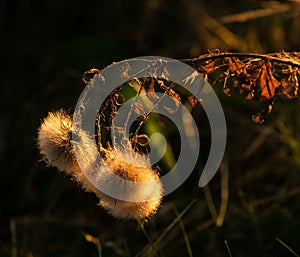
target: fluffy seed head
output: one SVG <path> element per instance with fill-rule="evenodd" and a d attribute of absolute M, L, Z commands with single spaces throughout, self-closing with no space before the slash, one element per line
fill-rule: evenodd
<path fill-rule="evenodd" d="M 129 148 L 121 150 L 110 149 L 104 161 L 104 166 L 106 169 L 102 171 L 101 182 L 108 184 L 120 192 L 125 192 L 125 188 L 130 199 L 142 199 L 139 201 L 126 201 L 118 200 L 102 202 L 99 203 L 108 210 L 113 216 L 121 218 L 128 218 L 141 219 L 146 218 L 155 213 L 160 206 L 162 198 L 163 189 L 157 172 L 152 169 L 148 159 Z M 132 186 L 131 189 L 127 181 L 134 182 L 139 182 L 138 187 Z M 112 179 L 112 173 L 124 179 L 120 182 L 119 180 Z M 142 164 L 144 166 L 138 166 Z"/>
<path fill-rule="evenodd" d="M 84 176 L 79 178 L 81 184 L 84 185 L 87 191 L 92 191 L 97 195 L 100 200 L 99 204 L 106 209 L 109 213 L 118 218 L 144 219 L 155 213 L 161 204 L 162 196 L 162 185 L 159 179 L 157 172 L 153 170 L 149 160 L 143 156 L 133 151 L 128 144 L 128 147 L 103 149 L 101 150 L 104 156 L 101 165 L 96 165 L 96 159 L 86 158 L 88 156 L 94 156 L 96 150 L 94 141 L 85 132 L 76 137 L 79 139 L 75 144 L 77 155 L 77 159 L 81 166 L 87 173 L 91 167 L 92 169 L 89 177 L 92 182 L 86 182 L 87 178 Z M 112 191 L 125 192 L 126 190 L 129 199 L 141 199 L 141 201 L 124 201 L 107 195 L 101 192 L 102 187 L 110 188 Z M 138 187 L 131 188 L 127 181 L 136 182 L 140 182 Z M 116 176 L 120 176 L 123 180 L 116 179 Z M 143 183 L 145 182 L 153 182 L 151 183 Z"/>
<path fill-rule="evenodd" d="M 63 110 L 59 110 L 54 112 L 49 112 L 47 117 L 43 120 L 40 127 L 38 131 L 38 137 L 37 139 L 38 147 L 43 157 L 43 159 L 47 164 L 52 166 L 56 166 L 59 170 L 68 172 L 69 170 L 73 170 L 77 164 L 75 159 L 73 146 L 71 141 L 72 127 L 72 118 Z"/>
<path fill-rule="evenodd" d="M 64 110 L 58 110 L 60 111 L 50 112 L 47 117 L 43 120 L 38 131 L 38 146 L 45 162 L 49 165 L 54 166 L 72 176 L 81 186 L 86 191 L 95 193 L 99 200 L 99 204 L 106 209 L 109 213 L 118 218 L 135 219 L 145 219 L 156 212 L 161 203 L 162 195 L 162 186 L 157 174 L 152 168 L 148 159 L 132 150 L 130 146 L 120 149 L 116 147 L 107 149 L 101 149 L 104 156 L 100 165 L 96 165 L 98 152 L 94 139 L 83 130 L 76 132 L 76 140 L 72 140 L 72 117 L 68 115 Z M 136 182 L 140 182 L 141 186 L 129 189 L 131 197 L 142 199 L 141 201 L 123 201 L 107 195 L 101 192 L 98 188 L 101 183 L 111 186 L 113 190 L 119 190 L 124 191 L 127 186 L 126 181 Z M 92 183 L 82 170 L 91 171 L 93 181 L 98 183 Z M 123 177 L 123 182 L 116 181 L 115 176 Z M 145 182 L 155 182 L 153 183 L 143 183 Z"/>

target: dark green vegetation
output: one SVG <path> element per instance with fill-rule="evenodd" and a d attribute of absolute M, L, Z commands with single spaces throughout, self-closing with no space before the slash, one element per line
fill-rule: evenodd
<path fill-rule="evenodd" d="M 195 57 L 211 49 L 264 53 L 282 50 L 291 51 L 300 51 L 300 6 L 293 2 L 286 3 L 255 1 L 138 1 L 134 2 L 89 0 L 61 1 L 56 0 L 46 1 L 4 1 L 0 3 L 1 73 L 1 97 L 0 155 L 1 160 L 0 199 L 0 256 L 121 256 L 145 255 L 144 247 L 151 248 L 151 241 L 155 243 L 150 256 L 214 256 L 300 256 L 300 188 L 300 146 L 299 142 L 300 112 L 298 100 L 277 101 L 271 114 L 263 125 L 254 124 L 250 116 L 264 108 L 260 103 L 246 100 L 240 96 L 227 97 L 218 89 L 228 123 L 228 142 L 223 164 L 219 172 L 210 183 L 210 188 L 198 189 L 197 184 L 201 170 L 201 161 L 192 175 L 181 188 L 164 199 L 162 208 L 142 229 L 136 222 L 116 220 L 96 205 L 97 199 L 93 195 L 82 192 L 77 185 L 53 168 L 47 169 L 44 164 L 39 162 L 40 157 L 35 145 L 36 131 L 41 119 L 50 110 L 61 108 L 73 108 L 84 86 L 81 77 L 83 72 L 91 68 L 101 68 L 115 61 L 142 55 L 157 55 L 179 58 Z M 200 125 L 202 157 L 206 156 L 209 149 L 208 125 L 202 122 L 204 113 L 196 111 L 195 116 Z M 256 9 L 266 10 L 239 16 L 230 15 Z M 192 202 L 193 203 L 179 220 L 178 215 Z M 227 191 L 229 196 L 227 209 L 225 213 Z M 167 227 L 173 223 L 171 229 L 166 231 Z"/>

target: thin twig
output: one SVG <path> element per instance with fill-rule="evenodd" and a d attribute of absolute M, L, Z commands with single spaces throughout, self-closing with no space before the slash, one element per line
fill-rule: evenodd
<path fill-rule="evenodd" d="M 293 60 L 286 58 L 279 57 L 273 56 L 277 54 L 275 53 L 267 54 L 247 53 L 239 53 L 221 52 L 221 53 L 209 55 L 205 54 L 206 55 L 200 55 L 199 57 L 190 59 L 181 59 L 179 60 L 191 66 L 203 63 L 207 61 L 226 58 L 228 57 L 251 58 L 258 58 L 275 62 L 287 65 L 291 65 L 300 68 L 300 61 Z M 293 52 L 289 54 L 291 54 L 300 56 L 300 52 Z M 290 53 L 286 53 L 284 54 L 288 54 Z"/>

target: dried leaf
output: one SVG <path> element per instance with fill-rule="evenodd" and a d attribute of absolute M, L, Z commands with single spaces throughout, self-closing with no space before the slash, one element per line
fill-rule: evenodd
<path fill-rule="evenodd" d="M 262 66 L 260 76 L 258 81 L 258 85 L 260 89 L 260 99 L 264 101 L 267 101 L 271 99 L 275 96 L 275 91 L 276 93 L 277 88 L 279 88 L 280 84 L 274 77 L 272 73 L 272 65 L 270 61 L 265 61 L 265 62 Z"/>
<path fill-rule="evenodd" d="M 129 62 L 125 62 L 125 63 L 121 68 L 121 77 L 124 78 L 129 78 L 129 74 L 128 73 L 131 69 L 129 64 L 127 63 Z"/>
<path fill-rule="evenodd" d="M 231 96 L 237 88 L 240 93 L 246 93 L 246 99 L 251 100 L 260 100 L 266 102 L 274 101 L 276 94 L 280 93 L 284 95 L 289 99 L 298 97 L 299 93 L 299 84 L 298 80 L 300 65 L 300 52 L 295 52 L 287 53 L 283 51 L 281 52 L 268 54 L 246 53 L 239 53 L 221 52 L 218 50 L 201 55 L 197 58 L 182 60 L 186 63 L 193 67 L 204 76 L 208 80 L 207 72 L 213 72 L 211 77 L 212 81 L 210 81 L 213 86 L 223 83 L 223 90 L 226 95 Z M 269 113 L 272 108 L 273 104 L 269 104 L 265 111 L 253 116 L 253 120 L 260 123 L 263 122 L 265 114 Z M 275 72 L 281 79 L 280 83 L 274 76 Z M 207 64 L 207 70 L 204 69 Z"/>
<path fill-rule="evenodd" d="M 248 84 L 242 83 L 240 86 L 242 90 L 243 90 L 247 92 L 251 91 L 252 87 L 250 84 Z"/>
<path fill-rule="evenodd" d="M 225 95 L 230 96 L 232 95 L 232 89 L 229 87 L 225 86 L 224 88 L 223 86 L 223 91 Z"/>
<path fill-rule="evenodd" d="M 262 113 L 259 113 L 254 115 L 253 114 L 252 119 L 255 123 L 260 124 L 264 123 L 264 121 L 265 121 L 263 116 Z"/>
<path fill-rule="evenodd" d="M 256 123 L 260 124 L 264 123 L 265 119 L 265 116 L 271 112 L 273 108 L 275 98 L 273 98 L 268 100 L 268 104 L 266 108 L 262 111 L 252 116 L 252 120 Z"/>
<path fill-rule="evenodd" d="M 233 75 L 240 76 L 242 74 L 246 74 L 246 68 L 245 64 L 236 57 L 230 57 L 225 59 L 228 63 L 228 69 L 230 73 L 231 74 L 235 74 Z"/>
<path fill-rule="evenodd" d="M 247 94 L 245 98 L 245 99 L 250 100 L 254 99 L 254 91 L 253 90 Z"/>
<path fill-rule="evenodd" d="M 204 74 L 209 74 L 215 71 L 216 69 L 217 59 L 213 60 L 207 61 L 202 65 L 201 64 L 201 69 L 206 73 Z"/>
<path fill-rule="evenodd" d="M 282 89 L 281 93 L 285 95 L 289 100 L 298 96 L 299 85 L 297 76 L 298 70 L 297 68 L 293 69 L 290 68 L 289 71 L 285 70 L 286 73 L 284 74 L 290 74 L 289 76 L 282 79 L 281 82 Z M 283 69 L 282 72 L 284 73 Z"/>
<path fill-rule="evenodd" d="M 160 65 L 156 71 L 156 73 L 159 78 L 164 78 L 162 79 L 168 80 L 169 74 L 167 70 L 165 61 L 160 60 Z"/>
<path fill-rule="evenodd" d="M 93 77 L 97 74 L 98 74 L 101 72 L 97 69 L 93 68 L 83 73 L 82 79 L 85 84 L 88 84 Z"/>
<path fill-rule="evenodd" d="M 166 93 L 171 97 L 171 98 L 173 101 L 174 106 L 173 107 L 165 106 L 164 107 L 169 113 L 173 114 L 177 111 L 179 106 L 180 106 L 181 100 L 180 96 L 175 91 L 171 90 L 168 90 L 170 91 Z"/>
<path fill-rule="evenodd" d="M 196 108 L 195 107 L 200 105 L 201 104 L 201 100 L 198 100 L 194 95 L 190 95 L 189 97 L 188 95 L 188 102 L 191 104 L 192 108 Z"/>
<path fill-rule="evenodd" d="M 156 95 L 155 90 L 155 79 L 150 77 L 146 77 L 148 78 L 145 78 L 144 82 L 144 86 L 146 90 L 146 92 L 147 92 L 150 99 L 154 101 L 154 100 L 158 100 L 160 98 Z"/>
<path fill-rule="evenodd" d="M 252 84 L 254 83 L 255 84 L 260 75 L 262 66 L 263 65 L 263 61 L 260 59 L 252 59 L 254 60 L 250 60 L 246 68 L 247 72 L 247 76 Z"/>

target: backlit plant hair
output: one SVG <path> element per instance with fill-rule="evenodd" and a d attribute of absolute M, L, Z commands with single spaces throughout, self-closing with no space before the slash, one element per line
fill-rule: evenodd
<path fill-rule="evenodd" d="M 143 192 L 135 192 L 142 193 L 147 192 L 146 198 L 151 199 L 140 202 L 129 202 L 116 199 L 104 194 L 95 187 L 86 177 L 79 166 L 78 162 L 85 166 L 91 165 L 95 160 L 97 153 L 92 145 L 96 143 L 88 135 L 85 131 L 81 130 L 76 133 L 77 138 L 75 143 L 72 139 L 72 117 L 68 115 L 64 110 L 58 110 L 60 111 L 50 112 L 42 122 L 38 132 L 38 146 L 43 157 L 47 164 L 57 167 L 61 171 L 73 177 L 82 187 L 85 191 L 95 193 L 99 200 L 99 204 L 115 217 L 122 218 L 145 219 L 156 212 L 161 203 L 162 193 L 162 187 L 157 172 L 152 169 L 149 161 L 141 155 L 129 149 L 122 149 L 122 152 L 117 149 L 111 148 L 104 150 L 104 159 L 103 164 L 95 174 L 101 180 L 105 181 L 112 180 L 111 171 L 127 180 L 138 182 L 147 182 L 156 180 L 157 182 L 149 188 L 146 184 Z M 115 184 L 116 189 L 123 185 Z M 77 150 L 77 156 L 75 156 L 75 147 Z M 138 163 L 138 166 L 133 163 Z"/>

